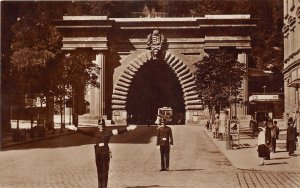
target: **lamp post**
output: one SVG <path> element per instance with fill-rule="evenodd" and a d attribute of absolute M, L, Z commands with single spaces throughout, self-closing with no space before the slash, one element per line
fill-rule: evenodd
<path fill-rule="evenodd" d="M 265 95 L 266 86 L 264 84 L 263 89 L 264 92 L 263 92 Z"/>

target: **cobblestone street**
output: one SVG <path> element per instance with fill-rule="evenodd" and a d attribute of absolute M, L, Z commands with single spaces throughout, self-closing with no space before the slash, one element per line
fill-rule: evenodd
<path fill-rule="evenodd" d="M 160 172 L 160 155 L 155 146 L 156 142 L 156 127 L 152 127 L 140 126 L 133 132 L 112 138 L 110 146 L 112 151 L 112 155 L 109 177 L 109 188 L 139 188 L 162 187 L 179 187 L 194 188 L 205 187 L 231 187 L 300 187 L 300 174 L 281 172 L 272 172 L 240 170 L 233 167 L 227 159 L 216 146 L 207 136 L 202 126 L 172 126 L 174 139 L 174 146 L 171 151 L 170 166 L 170 172 Z M 16 148 L 11 148 L 7 151 L 0 151 L 0 187 L 20 187 L 24 188 L 45 187 L 61 188 L 62 187 L 86 187 L 90 188 L 97 187 L 97 178 L 93 147 L 93 138 L 75 133 L 68 135 L 32 143 L 25 144 Z"/>

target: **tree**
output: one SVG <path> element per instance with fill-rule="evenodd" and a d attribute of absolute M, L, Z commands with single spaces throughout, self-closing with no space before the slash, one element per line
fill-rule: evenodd
<path fill-rule="evenodd" d="M 242 83 L 243 78 L 245 75 L 245 65 L 237 61 L 236 53 L 227 49 L 219 49 L 221 50 L 212 51 L 200 61 L 195 64 L 196 68 L 195 76 L 196 78 L 196 87 L 198 94 L 202 101 L 204 105 L 209 108 L 210 112 L 215 107 L 219 107 L 220 110 L 224 105 L 228 105 L 232 96 L 237 96 Z"/>
<path fill-rule="evenodd" d="M 18 95 L 28 96 L 32 98 L 38 98 L 45 102 L 48 109 L 46 114 L 46 123 L 53 123 L 53 112 L 51 106 L 53 109 L 53 103 L 49 103 L 52 93 L 54 85 L 52 74 L 49 74 L 49 69 L 56 60 L 57 62 L 57 58 L 61 53 L 61 36 L 51 24 L 52 17 L 55 17 L 52 12 L 58 13 L 60 11 L 50 11 L 48 6 L 49 5 L 43 2 L 35 3 L 31 2 L 23 5 L 32 8 L 28 9 L 20 9 L 19 16 L 16 23 L 12 27 L 13 35 L 11 47 L 13 52 L 11 58 L 13 68 L 18 78 L 22 82 L 15 82 L 15 86 Z"/>

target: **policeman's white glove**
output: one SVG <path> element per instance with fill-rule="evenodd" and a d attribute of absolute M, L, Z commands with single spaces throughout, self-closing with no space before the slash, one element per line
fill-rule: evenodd
<path fill-rule="evenodd" d="M 158 150 L 160 150 L 160 146 L 158 145 L 156 146 Z"/>
<path fill-rule="evenodd" d="M 70 126 L 65 127 L 70 130 L 77 131 L 78 128 L 73 125 L 68 125 Z"/>
<path fill-rule="evenodd" d="M 170 150 L 173 146 L 174 145 L 170 145 Z"/>
<path fill-rule="evenodd" d="M 129 125 L 126 129 L 129 131 L 136 129 L 137 126 L 135 125 Z"/>

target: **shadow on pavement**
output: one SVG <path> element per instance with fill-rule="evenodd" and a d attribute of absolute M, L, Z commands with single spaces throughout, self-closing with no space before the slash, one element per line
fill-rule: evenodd
<path fill-rule="evenodd" d="M 151 185 L 147 186 L 129 186 L 125 188 L 149 188 L 162 187 L 184 187 L 182 186 L 166 186 L 154 185 Z"/>
<path fill-rule="evenodd" d="M 171 171 L 201 171 L 206 169 L 178 169 L 176 170 L 168 170 Z"/>
<path fill-rule="evenodd" d="M 276 165 L 289 164 L 286 162 L 276 162 L 278 163 L 274 162 L 276 163 L 267 163 L 264 165 Z"/>
<path fill-rule="evenodd" d="M 49 138 L 44 139 L 32 142 L 24 143 L 18 145 L 6 147 L 7 148 L 2 148 L 2 151 L 21 149 L 25 149 L 48 148 L 54 148 L 69 147 L 94 144 L 95 142 L 95 138 L 75 132 L 73 134 L 63 135 L 57 137 Z M 111 138 L 109 143 L 119 143 L 146 144 L 150 142 L 152 137 L 157 135 L 157 127 L 155 126 L 145 127 L 147 126 L 137 126 L 136 130 L 123 134 L 116 136 L 114 136 Z M 108 129 L 115 129 L 115 128 L 119 129 L 120 127 L 115 126 L 113 127 L 108 127 Z M 94 128 L 81 128 L 84 129 L 96 129 Z M 120 128 L 125 128 L 124 126 Z"/>
<path fill-rule="evenodd" d="M 270 158 L 273 160 L 277 160 L 288 159 L 290 157 L 280 157 L 276 158 Z"/>

